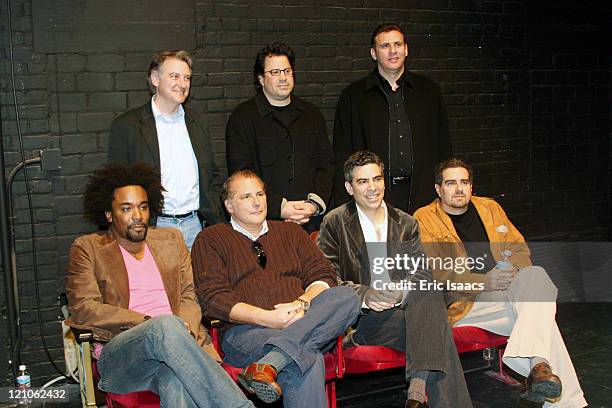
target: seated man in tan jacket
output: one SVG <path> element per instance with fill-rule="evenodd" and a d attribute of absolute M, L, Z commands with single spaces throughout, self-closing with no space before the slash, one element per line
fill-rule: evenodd
<path fill-rule="evenodd" d="M 163 201 L 160 175 L 147 165 L 137 164 L 132 166 L 108 165 L 94 172 L 86 189 L 84 200 L 87 217 L 105 231 L 84 236 L 76 239 L 71 249 L 66 284 L 67 293 L 74 327 L 94 331 L 94 354 L 101 377 L 98 386 L 101 390 L 121 394 L 150 389 L 159 395 L 162 407 L 253 407 L 252 403 L 246 398 L 217 362 L 219 358 L 201 322 L 201 311 L 195 295 L 190 257 L 180 231 L 171 228 L 147 229 L 151 213 L 159 214 Z"/>
<path fill-rule="evenodd" d="M 555 321 L 557 289 L 543 268 L 531 265 L 530 252 L 521 234 L 510 221 L 501 206 L 492 199 L 472 196 L 473 177 L 471 167 L 460 159 L 448 159 L 440 164 L 435 170 L 435 189 L 439 198 L 415 212 L 426 254 L 433 259 L 451 259 L 455 261 L 453 270 L 446 268 L 434 268 L 434 278 L 444 282 L 458 301 L 449 306 L 449 319 L 456 326 L 475 326 L 501 335 L 510 336 L 502 361 L 516 372 L 527 377 L 527 388 L 521 395 L 518 407 L 580 408 L 587 405 L 569 355 Z"/>

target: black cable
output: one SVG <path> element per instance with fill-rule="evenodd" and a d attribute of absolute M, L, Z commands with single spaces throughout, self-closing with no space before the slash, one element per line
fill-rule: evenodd
<path fill-rule="evenodd" d="M 44 328 L 40 306 L 41 305 L 38 274 L 38 266 L 36 246 L 36 240 L 34 220 L 34 215 L 27 166 L 24 166 L 24 177 L 30 220 L 30 226 L 32 245 L 32 251 L 33 269 L 35 293 L 37 317 L 40 337 L 42 342 L 45 353 L 48 359 L 56 371 L 63 376 L 67 375 L 59 369 L 52 357 L 45 339 L 44 332 Z M 9 41 L 9 53 L 11 81 L 17 133 L 19 142 L 19 149 L 22 163 L 26 161 L 22 134 L 20 117 L 16 92 L 15 68 L 13 44 L 11 0 L 7 0 L 8 31 Z M 12 351 L 13 363 L 17 360 L 13 357 L 18 357 L 20 352 L 22 336 L 21 322 L 18 326 L 17 340 Z M 20 322 L 20 315 L 21 311 L 17 309 L 17 318 Z"/>

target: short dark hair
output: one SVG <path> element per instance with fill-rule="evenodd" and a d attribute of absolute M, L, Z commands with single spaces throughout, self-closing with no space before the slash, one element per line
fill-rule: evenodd
<path fill-rule="evenodd" d="M 84 195 L 84 201 L 85 217 L 101 229 L 106 230 L 109 226 L 105 213 L 112 210 L 112 203 L 115 190 L 127 186 L 141 186 L 147 194 L 149 210 L 153 215 L 158 215 L 163 207 L 163 190 L 160 173 L 150 166 L 143 163 L 136 163 L 131 165 L 119 164 L 107 164 L 101 167 L 90 176 Z"/>
<path fill-rule="evenodd" d="M 344 163 L 344 177 L 347 182 L 352 182 L 353 171 L 356 167 L 360 167 L 369 164 L 377 164 L 381 169 L 384 173 L 384 164 L 380 157 L 371 151 L 365 150 L 354 152 Z"/>
<path fill-rule="evenodd" d="M 397 31 L 401 33 L 403 37 L 404 43 L 406 42 L 405 38 L 405 34 L 400 25 L 396 23 L 384 23 L 375 28 L 371 36 L 371 47 L 374 48 L 376 47 L 376 38 L 379 34 L 388 32 L 393 31 Z"/>
<path fill-rule="evenodd" d="M 266 186 L 263 181 L 256 173 L 249 169 L 242 169 L 233 172 L 223 183 L 221 197 L 223 201 L 231 197 L 230 190 L 231 185 L 236 179 L 241 178 L 255 178 L 259 180 L 263 186 L 265 192 Z"/>
<path fill-rule="evenodd" d="M 467 163 L 461 159 L 457 158 L 449 158 L 438 164 L 435 169 L 435 184 L 441 185 L 443 181 L 443 171 L 450 168 L 463 168 L 468 171 L 469 179 L 470 183 L 473 182 L 473 174 L 472 167 Z"/>
<path fill-rule="evenodd" d="M 275 42 L 267 45 L 258 52 L 253 68 L 253 76 L 255 89 L 258 91 L 262 89 L 262 87 L 259 81 L 259 77 L 264 75 L 265 58 L 269 56 L 287 56 L 291 68 L 294 70 L 295 66 L 295 54 L 293 49 L 284 43 Z M 295 79 L 295 72 L 293 72 L 293 76 Z"/>
<path fill-rule="evenodd" d="M 150 63 L 148 71 L 147 78 L 152 89 L 154 88 L 150 81 L 150 77 L 153 72 L 157 72 L 160 68 L 163 63 L 168 59 L 174 58 L 180 60 L 184 62 L 188 65 L 189 69 L 192 70 L 193 61 L 189 52 L 185 50 L 164 50 L 166 51 L 161 51 L 154 54 Z"/>

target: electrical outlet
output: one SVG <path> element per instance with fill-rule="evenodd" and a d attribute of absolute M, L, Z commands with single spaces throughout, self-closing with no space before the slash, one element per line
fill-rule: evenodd
<path fill-rule="evenodd" d="M 45 150 L 40 150 L 41 164 L 41 169 L 44 171 L 55 171 L 61 169 L 61 149 L 47 149 Z"/>

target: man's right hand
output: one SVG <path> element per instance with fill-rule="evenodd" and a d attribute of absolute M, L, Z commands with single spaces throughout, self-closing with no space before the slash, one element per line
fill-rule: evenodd
<path fill-rule="evenodd" d="M 266 327 L 278 329 L 282 329 L 288 327 L 296 321 L 303 317 L 304 313 L 300 305 L 295 307 L 281 307 L 271 310 L 266 310 L 262 313 L 260 325 Z"/>
<path fill-rule="evenodd" d="M 364 301 L 369 308 L 373 310 L 378 312 L 392 308 L 399 302 L 402 300 L 403 295 L 402 291 L 397 290 L 393 291 L 387 291 L 379 290 L 372 288 L 368 288 L 366 292 L 364 297 Z"/>
<path fill-rule="evenodd" d="M 281 218 L 287 221 L 294 222 L 301 225 L 309 221 L 311 215 L 316 212 L 316 208 L 313 209 L 313 205 L 302 200 L 298 201 L 287 201 L 283 207 L 281 211 Z"/>
<path fill-rule="evenodd" d="M 516 273 L 515 269 L 502 269 L 494 268 L 485 274 L 484 287 L 484 291 L 500 291 L 507 290 L 514 278 Z"/>

